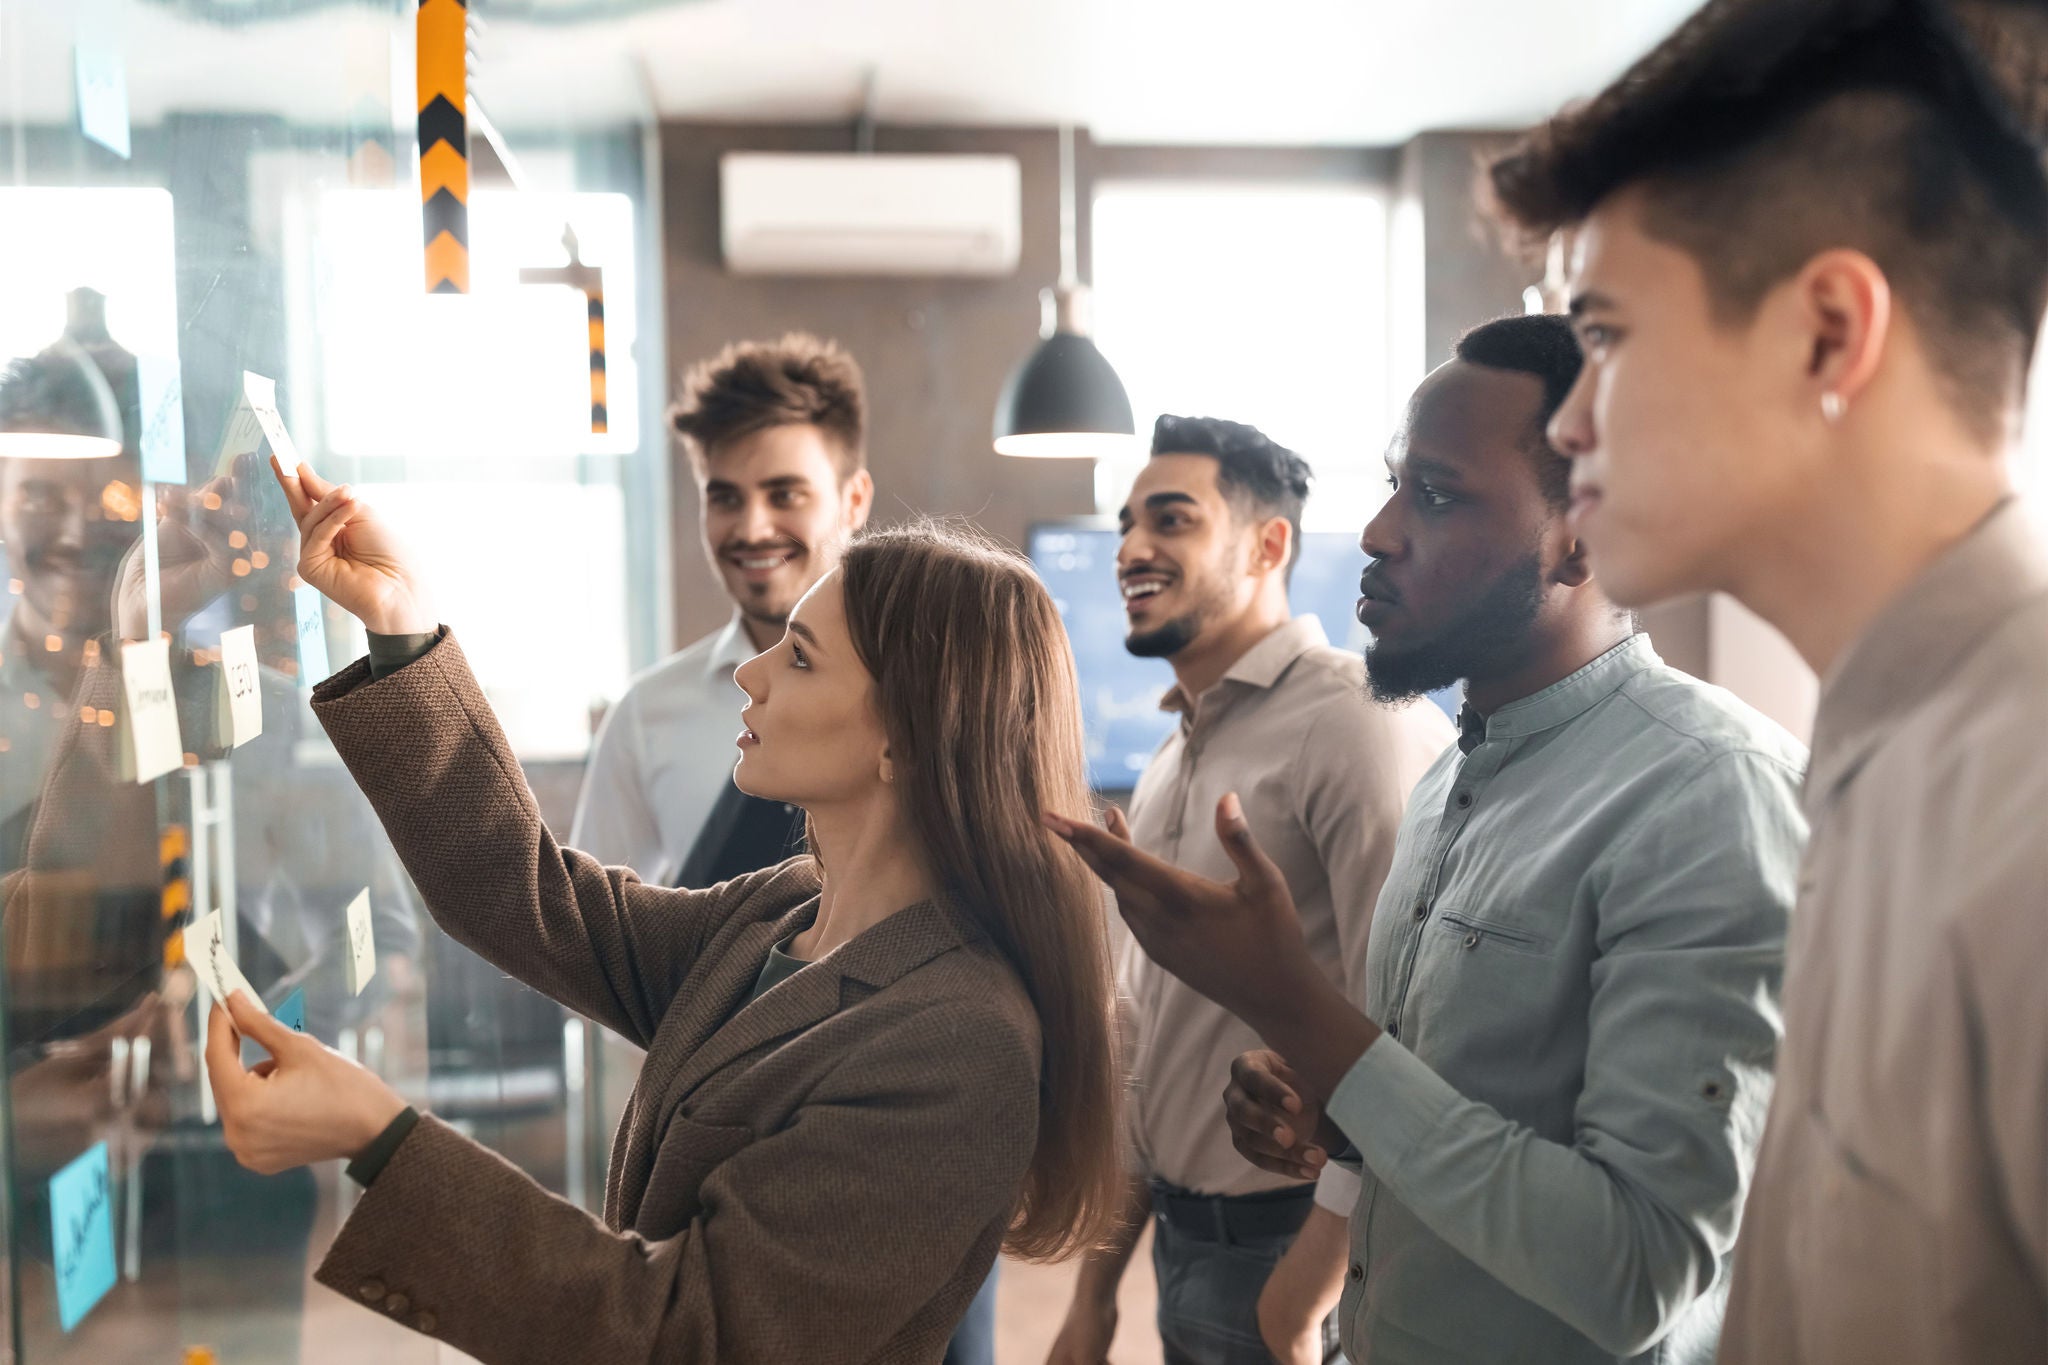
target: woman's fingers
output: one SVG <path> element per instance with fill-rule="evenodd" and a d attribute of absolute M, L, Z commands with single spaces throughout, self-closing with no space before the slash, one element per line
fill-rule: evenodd
<path fill-rule="evenodd" d="M 334 485 L 316 473 L 310 465 L 302 461 L 297 467 L 296 474 L 302 487 L 311 499 L 316 500 L 323 498 L 334 489 Z"/>
<path fill-rule="evenodd" d="M 223 1107 L 230 1107 L 248 1080 L 239 1056 L 239 1040 L 227 1011 L 216 1002 L 209 1012 L 205 1052 L 211 1084 L 217 1101 Z"/>
<path fill-rule="evenodd" d="M 296 1046 L 303 1037 L 270 1014 L 244 991 L 236 990 L 228 1002 L 229 1013 L 238 1031 L 261 1046 L 275 1058 L 282 1058 L 287 1050 Z"/>
<path fill-rule="evenodd" d="M 277 456 L 273 454 L 270 462 L 277 481 L 285 496 L 295 522 L 302 522 L 310 507 L 312 498 L 306 491 L 298 474 L 286 471 Z"/>
<path fill-rule="evenodd" d="M 348 525 L 355 508 L 347 486 L 333 489 L 316 503 L 310 514 L 301 524 L 301 561 L 316 560 L 333 555 L 335 538 Z"/>

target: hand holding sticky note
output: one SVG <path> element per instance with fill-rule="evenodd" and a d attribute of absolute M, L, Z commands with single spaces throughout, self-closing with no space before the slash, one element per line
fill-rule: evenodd
<path fill-rule="evenodd" d="M 239 968 L 225 942 L 225 924 L 222 911 L 215 910 L 186 928 L 183 933 L 185 955 L 209 993 L 216 1001 L 225 1002 L 236 989 L 243 990 L 258 1008 L 263 1008 L 261 1000 Z"/>
<path fill-rule="evenodd" d="M 284 469 L 295 469 L 300 458 L 278 411 L 274 380 L 245 370 L 241 390 L 224 432 L 215 470 L 216 477 L 232 473 L 235 461 L 244 456 L 256 454 L 266 441 Z"/>
<path fill-rule="evenodd" d="M 108 1145 L 98 1142 L 52 1177 L 49 1186 L 53 1262 L 61 1328 L 69 1333 L 116 1283 Z"/>

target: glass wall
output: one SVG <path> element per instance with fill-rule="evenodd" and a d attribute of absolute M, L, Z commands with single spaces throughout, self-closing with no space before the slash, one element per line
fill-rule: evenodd
<path fill-rule="evenodd" d="M 596 704 L 666 645 L 656 222 L 648 200 L 641 129 L 539 127 L 494 109 L 503 147 L 471 149 L 468 296 L 428 295 L 422 225 L 412 3 L 0 1 L 0 361 L 0 584 L 0 1003 L 4 1003 L 5 1359 L 34 1362 L 205 1359 L 258 1362 L 436 1361 L 437 1346 L 314 1286 L 309 1276 L 350 1205 L 350 1187 L 333 1165 L 264 1179 L 241 1170 L 223 1146 L 201 1055 L 207 999 L 183 953 L 182 928 L 217 911 L 227 947 L 267 1003 L 576 1199 L 598 1199 L 607 1131 L 585 1077 L 581 1025 L 439 936 L 310 712 L 311 685 L 361 653 L 361 634 L 294 579 L 295 532 L 266 460 L 287 444 L 331 478 L 353 483 L 411 535 L 552 819 L 566 826 Z M 353 982 L 344 966 L 347 907 L 367 894 L 375 943 L 375 975 Z M 117 441 L 41 448 L 25 437 L 91 429 L 106 402 Z"/>

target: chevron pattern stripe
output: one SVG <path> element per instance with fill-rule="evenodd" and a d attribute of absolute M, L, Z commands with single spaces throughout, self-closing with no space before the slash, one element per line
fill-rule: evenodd
<path fill-rule="evenodd" d="M 466 40 L 467 10 L 464 0 L 421 0 L 416 16 L 416 54 L 420 166 L 426 289 L 432 293 L 468 294 L 470 285 L 467 202 L 469 191 L 466 76 Z"/>

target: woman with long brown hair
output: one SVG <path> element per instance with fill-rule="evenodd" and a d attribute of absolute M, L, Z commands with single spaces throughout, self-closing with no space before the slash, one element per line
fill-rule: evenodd
<path fill-rule="evenodd" d="M 278 476 L 301 531 L 300 576 L 365 623 L 372 654 L 318 687 L 313 705 L 444 930 L 518 978 L 648 1049 L 615 1141 L 601 1223 L 404 1101 L 367 1070 L 278 1024 L 240 994 L 211 1019 L 208 1059 L 228 1143 L 245 1165 L 267 1172 L 341 1156 L 367 1188 L 317 1274 L 323 1284 L 486 1361 L 936 1361 L 999 1249 L 1055 1259 L 1092 1243 L 1116 1214 L 1118 1077 L 1102 903 L 1080 859 L 1043 829 L 1038 812 L 1086 803 L 1076 676 L 1052 601 L 1021 559 L 966 534 L 927 527 L 868 536 L 796 607 L 783 642 L 742 666 L 738 786 L 806 810 L 814 853 L 703 891 L 652 887 L 554 842 L 453 636 L 438 624 L 391 533 L 369 508 L 303 467 Z M 251 1071 L 238 1062 L 238 1032 L 274 1055 Z"/>

